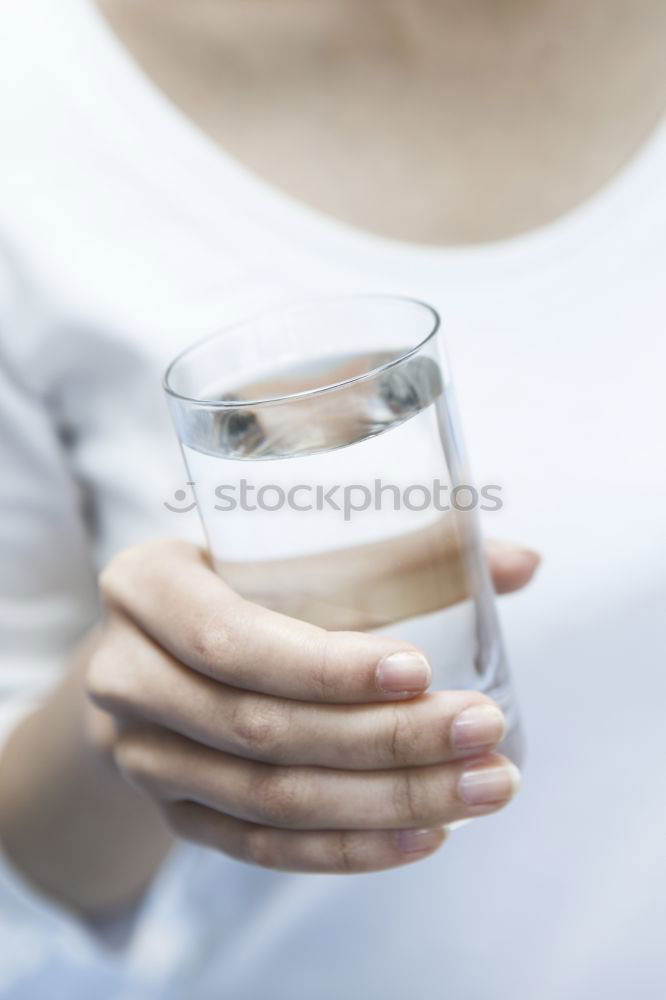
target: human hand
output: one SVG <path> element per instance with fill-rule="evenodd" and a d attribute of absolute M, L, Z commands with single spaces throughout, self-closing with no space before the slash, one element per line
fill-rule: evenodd
<path fill-rule="evenodd" d="M 493 751 L 505 731 L 501 712 L 488 697 L 473 691 L 426 692 L 431 670 L 421 654 L 406 642 L 361 632 L 332 631 L 247 601 L 212 571 L 207 555 L 194 546 L 180 542 L 153 542 L 121 552 L 101 575 L 101 586 L 108 610 L 106 624 L 89 667 L 92 738 L 126 778 L 158 804 L 167 823 L 179 835 L 252 863 L 280 869 L 316 872 L 361 872 L 390 868 L 428 855 L 443 842 L 447 823 L 496 811 L 510 799 L 518 783 L 515 765 Z M 491 568 L 502 589 L 514 589 L 529 580 L 538 560 L 520 549 L 499 548 L 492 553 Z"/>

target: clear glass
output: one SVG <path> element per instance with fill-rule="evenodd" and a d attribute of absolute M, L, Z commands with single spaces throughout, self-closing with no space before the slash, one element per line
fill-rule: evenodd
<path fill-rule="evenodd" d="M 216 570 L 245 596 L 264 605 L 332 629 L 375 630 L 413 642 L 427 654 L 433 669 L 433 688 L 481 689 L 500 702 L 510 726 L 501 749 L 519 764 L 521 752 L 517 714 L 478 524 L 479 490 L 473 490 L 460 434 L 448 366 L 439 341 L 439 317 L 433 308 L 416 300 L 387 296 L 353 296 L 298 305 L 230 327 L 190 347 L 173 361 L 164 377 L 168 400 Z"/>

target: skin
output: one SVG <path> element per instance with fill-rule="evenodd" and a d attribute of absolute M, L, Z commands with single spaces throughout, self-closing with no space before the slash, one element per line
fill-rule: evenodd
<path fill-rule="evenodd" d="M 489 741 L 470 750 L 457 750 L 451 742 L 452 721 L 469 706 L 492 703 L 478 692 L 426 692 L 427 676 L 408 692 L 386 692 L 377 685 L 377 665 L 387 654 L 412 648 L 401 640 L 316 625 L 319 604 L 299 605 L 306 622 L 249 602 L 212 571 L 207 555 L 188 543 L 165 541 L 134 547 L 114 558 L 99 580 L 106 607 L 105 624 L 76 652 L 70 672 L 44 706 L 17 728 L 0 761 L 0 831 L 9 857 L 45 892 L 89 914 L 109 911 L 138 896 L 150 879 L 176 835 L 217 848 L 241 860 L 281 869 L 324 872 L 361 872 L 397 866 L 430 854 L 446 837 L 442 824 L 500 809 L 515 791 L 515 775 L 509 771 L 492 803 L 468 805 L 460 796 L 460 777 L 470 769 L 501 767 L 508 762 L 491 751 L 504 730 L 498 711 Z M 527 583 L 539 557 L 519 547 L 496 543 L 487 550 L 496 589 L 509 592 Z M 431 829 L 428 845 L 420 834 L 416 851 L 400 831 Z M 394 572 L 389 589 L 410 586 Z M 419 557 L 432 566 L 426 546 Z"/>
<path fill-rule="evenodd" d="M 73 653 L 69 671 L 41 708 L 15 729 L 0 762 L 0 836 L 15 865 L 44 892 L 86 913 L 107 912 L 138 897 L 178 835 L 255 864 L 300 871 L 357 872 L 387 868 L 425 857 L 443 842 L 442 824 L 500 809 L 516 788 L 511 770 L 497 783 L 495 801 L 473 805 L 463 799 L 464 775 L 488 773 L 506 763 L 494 750 L 502 731 L 463 753 L 452 744 L 453 724 L 463 710 L 489 701 L 475 692 L 426 692 L 428 680 L 406 693 L 388 693 L 377 686 L 378 662 L 408 644 L 353 630 L 368 620 L 323 621 L 313 601 L 311 567 L 288 567 L 302 584 L 291 594 L 279 566 L 275 577 L 227 566 L 227 584 L 212 572 L 203 552 L 169 541 L 130 549 L 112 561 L 100 580 L 107 611 L 103 625 Z M 116 34 L 157 85 L 195 124 L 251 169 L 288 192 L 352 224 L 396 239 L 445 244 L 500 239 L 543 224 L 580 203 L 616 173 L 639 148 L 663 110 L 666 88 L 662 70 L 666 7 L 658 0 L 319 0 L 104 0 L 99 4 Z M 488 553 L 498 591 L 522 587 L 534 572 L 538 557 L 520 548 L 496 547 Z M 408 580 L 395 578 L 378 558 L 372 585 L 395 594 Z M 326 570 L 340 590 L 340 566 Z"/>
<path fill-rule="evenodd" d="M 219 145 L 255 173 L 312 206 L 353 225 L 395 239 L 435 244 L 461 244 L 498 240 L 539 227 L 576 207 L 616 175 L 644 142 L 665 109 L 666 91 L 663 54 L 666 43 L 666 6 L 659 0 L 310 0 L 101 0 L 100 8 L 131 53 L 168 97 Z"/>

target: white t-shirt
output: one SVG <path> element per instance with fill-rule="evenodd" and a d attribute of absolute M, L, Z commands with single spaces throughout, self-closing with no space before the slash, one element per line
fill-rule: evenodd
<path fill-rule="evenodd" d="M 544 553 L 544 565 L 531 588 L 500 603 L 529 745 L 524 790 L 509 810 L 465 827 L 432 859 L 397 871 L 357 877 L 297 876 L 256 869 L 190 845 L 177 847 L 155 880 L 126 945 L 112 950 L 3 863 L 0 891 L 0 995 L 14 998 L 226 1000 L 366 1000 L 502 1000 L 663 1000 L 666 867 L 663 728 L 666 699 L 666 473 L 664 467 L 666 340 L 666 129 L 662 126 L 617 179 L 581 208 L 527 236 L 468 249 L 433 249 L 377 238 L 322 216 L 261 181 L 204 137 L 144 77 L 85 0 L 7 0 L 0 16 L 0 375 L 2 696 L 5 731 L 57 676 L 74 641 L 96 617 L 94 571 L 119 549 L 154 534 L 200 536 L 196 514 L 171 514 L 163 506 L 186 479 L 159 386 L 165 362 L 194 338 L 268 305 L 320 292 L 391 291 L 430 300 L 440 310 L 476 479 L 503 485 L 504 508 L 487 516 L 487 532 L 523 540 Z"/>

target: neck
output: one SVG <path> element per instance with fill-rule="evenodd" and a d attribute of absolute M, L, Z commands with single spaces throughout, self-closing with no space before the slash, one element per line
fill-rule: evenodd
<path fill-rule="evenodd" d="M 374 231 L 418 241 L 469 242 L 495 239 L 542 224 L 588 196 L 622 166 L 663 112 L 666 87 L 662 71 L 666 28 L 666 4 L 661 0 L 144 0 L 97 0 L 120 38 L 176 105 L 234 156 L 279 186 L 328 213 Z"/>
<path fill-rule="evenodd" d="M 342 63 L 371 55 L 412 60 L 437 51 L 442 38 L 454 36 L 458 45 L 479 45 L 537 28 L 545 13 L 551 21 L 554 9 L 575 6 L 575 0 L 192 0 L 190 0 L 96 0 L 111 21 L 133 26 L 135 32 L 177 37 L 180 50 L 197 50 L 204 59 L 238 58 L 239 51 L 258 62 L 266 60 L 290 65 L 294 60 L 311 62 L 322 59 Z M 614 0 L 584 0 L 584 6 L 597 5 Z"/>

